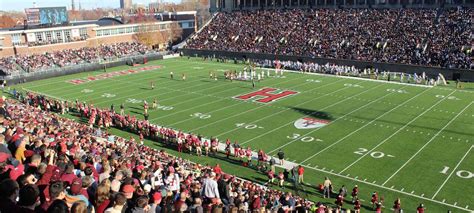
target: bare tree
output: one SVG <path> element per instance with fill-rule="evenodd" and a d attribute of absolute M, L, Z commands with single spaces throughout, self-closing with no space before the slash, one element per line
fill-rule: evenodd
<path fill-rule="evenodd" d="M 161 31 L 155 29 L 156 26 L 157 28 L 157 25 L 146 24 L 142 24 L 139 28 L 139 32 L 138 32 L 134 35 L 134 39 L 139 42 L 151 48 L 158 47 L 156 46 L 162 45 L 167 42 L 167 40 L 168 36 L 164 33 Z"/>
<path fill-rule="evenodd" d="M 173 41 L 181 40 L 182 38 L 183 31 L 182 29 L 177 22 L 172 22 L 169 27 L 169 33 L 170 31 L 169 37 L 170 35 L 170 41 L 175 42 Z"/>

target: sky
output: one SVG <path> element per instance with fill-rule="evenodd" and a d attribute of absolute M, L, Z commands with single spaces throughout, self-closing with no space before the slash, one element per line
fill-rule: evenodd
<path fill-rule="evenodd" d="M 29 8 L 33 7 L 33 2 L 36 2 L 36 7 L 45 7 L 62 6 L 66 6 L 69 10 L 71 6 L 71 0 L 0 0 L 0 11 L 24 11 L 25 8 Z M 80 1 L 81 5 L 83 9 L 104 8 L 118 8 L 120 5 L 120 0 L 79 0 L 75 0 L 76 7 L 77 9 Z M 156 0 L 132 0 L 133 3 L 140 3 L 146 5 L 151 2 L 156 2 Z M 163 2 L 177 2 L 177 0 L 166 0 Z"/>

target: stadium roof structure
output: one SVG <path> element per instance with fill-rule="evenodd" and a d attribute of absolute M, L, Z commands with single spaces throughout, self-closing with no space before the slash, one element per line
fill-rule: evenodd
<path fill-rule="evenodd" d="M 26 27 L 23 25 L 16 26 L 11 28 L 4 28 L 0 29 L 0 31 L 16 31 L 27 30 L 44 29 L 62 27 L 67 27 L 80 26 L 87 25 L 106 26 L 123 25 L 124 23 L 120 19 L 111 17 L 104 17 L 97 20 L 90 20 L 72 21 L 67 24 L 59 25 L 27 25 Z"/>
<path fill-rule="evenodd" d="M 84 25 L 93 24 L 100 26 L 107 26 L 120 25 L 124 24 L 123 21 L 118 18 L 108 17 L 104 17 L 97 20 L 84 20 L 71 22 L 71 25 L 76 26 Z"/>

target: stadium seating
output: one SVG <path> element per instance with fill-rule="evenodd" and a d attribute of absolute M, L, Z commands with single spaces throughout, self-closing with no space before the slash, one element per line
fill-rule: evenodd
<path fill-rule="evenodd" d="M 147 47 L 146 46 L 136 42 L 126 42 L 124 43 L 119 43 L 108 45 L 101 45 L 98 47 L 86 47 L 78 49 L 67 49 L 65 50 L 25 56 L 8 57 L 0 59 L 0 66 L 6 68 L 6 73 L 11 74 L 20 72 L 23 70 L 27 72 L 33 72 L 39 70 L 44 70 L 56 67 L 61 67 L 85 63 L 93 63 L 98 61 L 116 57 L 124 57 L 139 54 L 144 54 L 152 50 Z"/>
<path fill-rule="evenodd" d="M 473 69 L 474 65 L 471 57 L 472 41 L 471 35 L 472 23 L 470 16 L 474 11 L 470 9 L 462 9 L 439 10 L 431 9 L 314 9 L 306 10 L 298 9 L 290 10 L 242 11 L 218 14 L 210 24 L 188 42 L 188 48 L 195 49 L 216 50 L 291 55 L 382 62 L 454 68 Z"/>
<path fill-rule="evenodd" d="M 285 211 L 295 210 L 303 212 L 307 209 L 312 211 L 323 212 L 325 207 L 321 204 L 316 204 L 289 193 L 273 190 L 260 185 L 225 174 L 219 166 L 203 166 L 169 155 L 165 152 L 140 145 L 132 139 L 128 140 L 108 134 L 108 133 L 62 117 L 52 112 L 64 113 L 70 109 L 74 111 L 74 106 L 64 102 L 29 94 L 25 97 L 19 96 L 22 102 L 1 99 L 0 116 L 0 184 L 0 211 L 5 212 L 27 211 L 32 212 L 56 211 L 67 212 L 69 206 L 72 212 L 81 205 L 90 212 L 94 209 L 96 213 L 111 212 L 150 212 L 202 212 L 219 211 L 247 212 L 260 210 Z M 19 202 L 12 198 L 15 189 L 19 189 Z M 41 205 L 34 205 L 39 198 Z M 216 187 L 219 193 L 209 187 Z M 135 126 L 138 130 L 143 127 Z"/>

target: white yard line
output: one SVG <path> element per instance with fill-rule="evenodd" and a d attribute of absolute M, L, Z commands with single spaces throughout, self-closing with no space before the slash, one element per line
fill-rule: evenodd
<path fill-rule="evenodd" d="M 363 92 L 356 94 L 351 97 L 345 98 L 339 101 L 318 110 L 323 110 L 339 104 L 340 103 L 344 102 L 353 98 L 354 97 L 361 95 L 374 89 L 378 88 L 378 87 L 383 85 L 384 84 L 380 84 L 376 86 L 371 88 L 371 89 L 363 91 Z M 265 132 L 265 133 L 241 143 L 241 145 L 245 144 L 256 139 L 264 136 L 280 129 L 287 126 L 292 124 L 295 121 L 291 121 L 277 128 L 275 128 L 270 131 Z M 251 122 L 254 123 L 264 119 L 268 117 L 274 116 L 277 114 L 273 114 L 273 115 L 268 116 L 258 120 Z M 335 120 L 328 124 L 329 125 L 342 118 L 346 116 L 347 114 Z M 333 93 L 339 91 L 337 90 L 335 91 L 319 97 L 325 97 L 323 96 L 329 95 Z M 382 96 L 383 97 L 391 93 L 387 93 L 386 95 Z M 317 112 L 314 112 L 309 115 L 311 115 Z M 299 104 L 295 106 L 302 105 L 300 104 Z M 379 99 L 375 99 L 377 100 L 381 99 L 380 97 Z M 367 104 L 363 106 L 364 108 Z M 272 151 L 268 153 L 270 154 Z M 311 100 L 312 101 L 315 99 Z"/>
<path fill-rule="evenodd" d="M 406 195 L 407 196 L 417 198 L 419 199 L 428 201 L 442 205 L 472 213 L 472 210 L 451 204 L 446 203 L 436 200 L 425 197 L 407 192 L 376 184 L 372 182 L 362 180 L 332 172 L 316 168 L 317 167 L 312 167 L 304 165 L 301 165 L 307 168 L 327 174 L 350 180 L 352 181 L 361 183 L 380 188 L 385 190 L 394 192 Z M 295 163 L 294 165 L 300 165 Z M 276 166 L 280 167 L 282 166 L 278 165 Z"/>
<path fill-rule="evenodd" d="M 60 80 L 46 83 L 42 84 L 37 84 L 31 85 L 30 89 L 34 89 L 33 88 L 45 86 L 53 84 L 62 83 L 66 80 L 70 80 L 68 79 L 72 77 L 70 75 L 67 75 L 63 76 L 59 76 Z M 101 72 L 103 72 L 99 70 L 95 70 L 95 71 L 82 72 L 84 73 Z M 118 69 L 114 71 L 108 71 L 111 72 L 126 70 L 129 70 L 124 68 L 125 69 Z M 170 61 L 173 60 L 179 61 L 178 60 L 174 59 L 166 59 Z M 137 67 L 140 68 L 148 65 L 144 65 L 144 66 Z M 167 65 L 163 65 L 161 66 L 165 66 Z M 83 78 L 85 77 L 81 77 L 79 78 Z M 133 68 L 128 68 L 131 69 Z M 71 74 L 74 75 L 76 74 Z M 159 65 L 158 63 L 157 65 Z M 77 74 L 79 74 L 78 72 Z M 45 80 L 44 78 L 43 80 Z"/>
<path fill-rule="evenodd" d="M 412 100 L 423 94 L 429 90 L 430 89 L 427 89 L 413 97 L 397 105 L 393 108 L 377 117 L 364 125 L 350 133 L 346 135 L 342 138 L 328 146 L 321 150 L 304 160 L 301 162 L 303 163 L 311 159 L 330 148 L 338 144 L 342 141 L 356 133 L 362 129 L 368 126 L 382 117 L 401 107 Z"/>
<path fill-rule="evenodd" d="M 196 130 L 201 129 L 208 126 L 224 121 L 237 116 L 250 112 L 261 108 L 267 106 L 266 104 L 261 105 L 263 106 L 255 107 L 255 108 L 244 111 L 237 114 L 235 114 L 229 117 L 224 118 L 226 119 L 221 119 L 203 126 L 190 130 L 190 132 L 192 132 Z M 327 86 L 331 85 L 338 82 L 342 80 L 341 78 L 341 80 L 337 80 L 333 82 L 323 85 L 319 86 L 312 89 L 310 90 L 318 89 Z M 311 83 L 312 82 L 305 82 L 307 83 L 300 84 L 295 86 L 295 87 L 300 86 Z M 349 87 L 344 87 L 347 88 Z"/>
<path fill-rule="evenodd" d="M 81 91 L 74 92 L 70 93 L 67 91 L 74 91 L 78 89 L 77 86 L 79 85 L 72 85 L 71 89 L 68 86 L 65 90 L 64 87 L 60 87 L 52 90 L 44 91 L 48 93 L 57 90 L 62 90 L 60 94 L 62 95 L 63 93 L 68 95 L 81 93 Z M 107 79 L 102 79 L 105 80 L 112 80 L 109 82 L 102 82 L 101 84 L 94 88 L 95 90 L 109 87 L 114 84 L 114 80 L 117 81 L 121 81 L 116 78 L 121 76 L 117 76 Z M 155 76 L 145 78 L 141 78 L 133 80 L 127 80 L 127 82 L 145 82 L 145 84 L 139 84 L 142 86 L 150 87 L 147 85 L 148 81 L 154 79 L 161 79 L 159 78 L 161 77 L 153 75 Z M 141 77 L 145 77 L 149 75 L 150 74 L 154 74 L 152 70 L 149 70 L 151 71 L 129 75 L 134 77 L 139 75 L 142 74 Z M 124 88 L 128 88 L 130 86 L 125 86 L 115 89 L 111 90 L 112 93 L 112 91 L 123 90 Z M 196 71 L 195 75 L 190 75 L 187 77 L 194 77 L 202 75 L 202 74 L 197 71 Z M 176 82 L 172 80 L 171 82 L 165 82 L 157 85 L 158 87 L 158 85 L 162 87 L 163 84 L 170 84 L 174 82 Z M 198 79 L 194 80 L 188 82 L 193 82 L 203 80 L 201 79 Z M 78 97 L 87 96 L 87 94 L 86 94 L 85 95 L 81 95 Z M 176 66 L 179 67 L 187 67 L 183 65 L 184 66 Z"/>
<path fill-rule="evenodd" d="M 461 163 L 472 149 L 474 148 L 474 145 L 471 145 L 471 146 L 465 154 L 453 169 L 452 171 L 446 179 L 438 189 L 432 197 L 431 199 L 434 199 L 436 196 L 441 190 L 453 174 L 457 169 Z"/>
<path fill-rule="evenodd" d="M 308 166 L 310 165 L 299 164 L 285 160 L 284 165 L 280 165 L 278 159 L 275 159 L 277 163 L 276 162 L 276 167 L 287 169 L 291 169 L 296 166 L 301 165 L 306 168 L 330 175 L 360 183 L 365 184 L 372 186 L 389 191 L 402 194 L 411 197 L 431 202 L 457 209 L 468 212 L 474 212 L 471 210 L 467 208 L 469 207 L 464 208 L 453 204 L 449 204 L 444 202 L 428 198 L 421 195 L 412 194 L 411 192 L 408 192 L 389 187 L 386 187 L 364 179 L 364 180 L 352 177 L 346 175 L 342 175 L 337 173 L 316 167 Z M 225 152 L 225 143 L 219 143 L 219 151 Z M 257 160 L 257 152 L 252 151 L 252 158 Z"/>
<path fill-rule="evenodd" d="M 460 115 L 468 108 L 474 103 L 474 102 L 471 102 L 465 107 L 454 117 L 441 129 L 426 143 L 412 156 L 395 172 L 381 185 L 384 185 L 389 181 L 401 170 L 414 158 L 427 146 L 446 128 Z M 453 91 L 450 95 L 453 93 L 456 91 Z M 443 100 L 445 99 L 440 99 Z M 448 96 L 445 97 L 448 97 L 449 95 Z"/>
<path fill-rule="evenodd" d="M 361 129 L 367 126 L 372 123 L 376 120 L 391 112 L 397 108 L 401 106 L 415 98 L 429 90 L 428 88 L 427 90 L 426 90 L 411 98 L 407 100 L 388 111 L 384 113 L 375 119 L 369 122 L 363 126 L 356 130 L 350 133 L 341 139 L 332 144 L 328 146 L 304 160 L 300 163 L 303 163 L 307 161 L 326 150 L 333 146 L 337 144 L 346 138 L 357 132 Z M 294 139 L 288 143 L 281 146 L 268 153 L 270 153 L 274 152 L 295 142 L 299 140 L 298 139 Z M 309 135 L 318 130 L 319 129 L 315 129 L 301 136 L 302 137 Z M 357 109 L 349 113 L 354 113 L 352 112 L 356 111 L 361 109 Z M 375 101 L 371 101 L 370 103 L 374 102 Z M 391 94 L 393 93 L 388 93 Z"/>
<path fill-rule="evenodd" d="M 159 95 L 167 94 L 175 92 L 180 92 L 187 93 L 182 95 L 174 96 L 173 98 L 180 97 L 189 94 L 193 94 L 191 93 L 197 94 L 196 92 L 191 92 L 180 89 L 174 89 L 167 87 L 163 87 L 164 83 L 165 85 L 169 84 L 173 85 L 174 81 L 175 80 L 171 80 L 170 82 L 166 82 L 158 85 L 160 86 L 156 87 L 156 89 L 159 89 L 170 90 L 170 92 L 160 93 Z M 130 94 L 132 95 L 125 96 L 121 96 L 113 99 L 109 99 L 101 102 L 96 103 L 96 104 L 107 103 L 111 101 L 112 101 L 124 98 L 136 96 L 137 94 Z M 144 84 L 134 83 L 136 81 L 130 81 L 128 82 L 123 80 L 113 79 L 111 80 L 115 81 L 124 82 L 124 83 L 129 84 L 132 86 L 134 85 L 138 85 L 142 86 Z M 299 78 L 290 79 L 286 81 L 280 82 L 279 81 L 276 85 L 287 82 L 289 81 L 304 78 L 302 77 L 297 77 Z M 223 86 L 226 84 L 221 84 L 223 85 L 218 85 L 199 90 L 196 91 L 201 91 L 217 87 Z M 184 89 L 192 88 L 201 86 L 203 85 L 200 84 L 196 85 L 192 85 L 189 87 L 184 87 Z M 138 96 L 139 95 L 149 93 L 149 91 L 144 91 L 146 92 L 138 93 Z M 197 80 L 188 81 L 186 82 L 191 82 L 200 81 L 203 79 L 195 79 Z M 90 102 L 90 101 L 98 99 L 103 99 L 101 98 L 94 98 L 92 99 L 86 100 Z M 117 91 L 115 90 L 123 89 L 123 87 L 119 88 L 111 91 Z M 161 99 L 160 101 L 172 99 L 170 98 L 166 98 L 168 99 Z M 200 95 L 206 96 L 205 95 L 205 94 L 198 94 Z M 192 75 L 195 76 L 200 76 L 198 75 Z M 237 83 L 241 83 L 243 82 L 239 82 Z M 83 96 L 87 96 L 87 93 L 86 95 Z"/>
<path fill-rule="evenodd" d="M 323 76 L 329 76 L 335 78 L 344 78 L 356 80 L 370 81 L 382 83 L 394 84 L 411 86 L 418 87 L 425 87 L 430 88 L 434 86 L 432 86 L 419 84 L 415 84 L 403 83 L 395 81 L 389 81 L 372 79 L 359 77 L 345 76 L 341 76 L 337 75 L 320 73 L 310 72 L 305 72 L 304 74 L 316 75 Z M 281 71 L 296 73 L 304 73 L 300 71 L 282 69 L 284 70 Z M 261 69 L 268 70 L 274 70 L 276 69 L 267 68 L 263 68 Z"/>
<path fill-rule="evenodd" d="M 177 105 L 187 102 L 205 97 L 211 97 L 219 99 L 211 102 L 207 102 L 203 104 L 197 105 L 191 108 L 189 108 L 172 113 L 165 116 L 149 120 L 151 121 L 159 119 L 166 117 L 168 117 L 175 114 L 192 109 L 208 105 L 217 102 L 224 100 L 235 100 L 235 99 L 227 97 L 223 97 L 215 96 L 215 94 L 221 93 L 235 88 L 229 87 L 228 89 L 220 91 L 211 95 L 206 94 L 202 94 L 194 92 L 192 92 L 177 90 L 176 91 L 192 94 L 195 94 L 200 95 L 195 98 L 190 99 L 184 102 L 177 103 L 179 104 Z M 299 76 L 298 78 L 290 79 L 283 81 L 277 83 L 272 85 L 268 85 L 267 87 L 272 87 L 280 84 L 287 83 L 294 80 L 300 80 Z M 270 107 L 272 106 L 270 105 L 266 105 Z M 225 85 L 223 86 L 227 86 L 229 85 Z M 241 102 L 239 103 L 243 103 L 245 102 Z"/>
<path fill-rule="evenodd" d="M 368 151 L 360 157 L 345 168 L 341 171 L 339 172 L 340 174 L 342 173 L 358 162 L 366 156 L 371 153 L 377 148 L 382 145 L 387 141 L 404 129 L 419 118 L 428 112 L 437 105 L 443 101 L 447 99 L 447 97 L 448 97 L 454 93 L 456 91 L 452 91 L 450 94 L 443 98 L 439 100 L 434 104 L 432 105 L 427 109 L 415 117 L 407 123 L 392 134 L 383 140 L 370 150 Z"/>
<path fill-rule="evenodd" d="M 120 96 L 116 98 L 110 99 L 106 99 L 103 101 L 96 103 L 97 106 L 97 104 L 106 103 L 117 100 L 130 97 L 134 97 L 149 93 L 151 91 L 146 91 L 139 93 L 137 95 L 137 93 L 125 96 Z M 176 92 L 176 90 L 166 87 L 156 87 L 157 91 L 160 89 L 170 90 L 168 91 L 170 92 L 166 92 L 158 94 L 159 95 L 169 94 L 172 93 Z M 189 93 L 186 93 L 179 95 L 168 98 L 158 100 L 161 101 L 172 99 L 183 96 L 188 95 L 189 95 Z M 223 86 L 221 85 L 215 85 L 215 86 L 202 89 L 196 91 L 200 91 L 213 88 Z M 203 86 L 199 84 L 197 85 L 193 85 L 188 87 L 184 87 L 184 89 L 192 88 L 200 86 Z M 129 82 L 125 82 L 125 83 L 133 85 L 141 85 L 141 84 Z M 93 100 L 99 99 L 103 99 L 101 98 L 93 98 L 95 99 L 86 100 L 89 102 Z M 113 81 L 121 81 L 116 79 Z"/>
<path fill-rule="evenodd" d="M 238 102 L 234 104 L 232 104 L 222 108 L 218 108 L 218 109 L 207 112 L 205 113 L 208 114 L 216 112 L 229 108 L 233 107 L 237 105 L 243 104 L 243 102 Z M 192 117 L 182 120 L 179 121 L 171 124 L 166 125 L 168 126 L 172 126 L 185 122 L 189 120 L 194 119 L 194 117 Z M 186 110 L 182 110 L 184 111 L 179 111 L 181 112 L 186 111 Z M 187 109 L 187 111 L 188 110 L 190 109 Z M 193 108 L 189 108 L 191 109 Z"/>
<path fill-rule="evenodd" d="M 347 87 L 344 87 L 327 94 L 326 94 L 322 96 L 319 96 L 315 98 L 301 103 L 297 105 L 295 105 L 295 107 L 308 103 L 312 101 L 317 100 L 321 98 L 331 94 L 336 93 L 342 90 L 347 89 Z M 248 123 L 255 123 L 268 118 L 275 116 L 279 114 L 293 109 L 290 108 L 287 108 L 283 110 L 278 112 L 253 121 Z M 284 124 L 278 128 L 270 131 L 265 132 L 265 133 L 251 139 L 240 144 L 243 145 L 253 140 L 261 137 L 276 130 L 286 126 L 289 124 Z M 236 128 L 229 130 L 218 135 L 216 137 L 224 135 L 230 132 L 232 132 L 238 129 L 240 129 L 240 127 L 236 127 Z M 347 100 L 345 99 L 338 102 L 337 103 Z M 292 120 L 291 124 L 293 122 Z"/>

